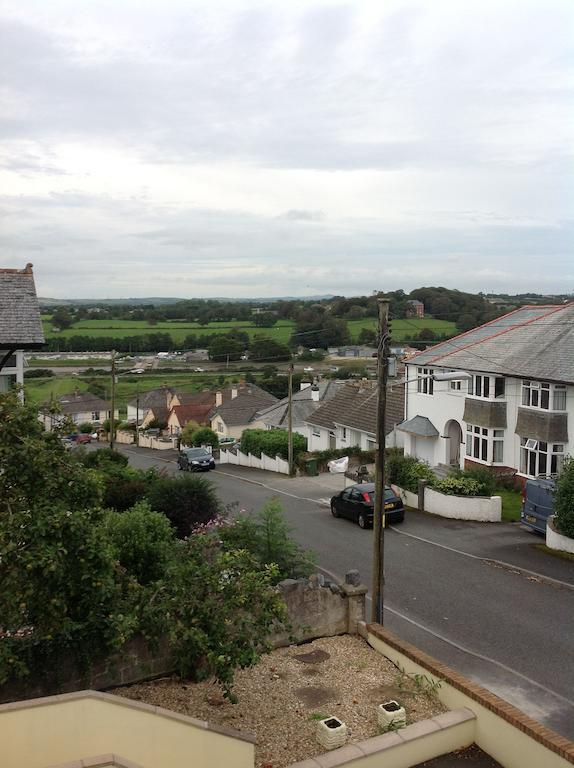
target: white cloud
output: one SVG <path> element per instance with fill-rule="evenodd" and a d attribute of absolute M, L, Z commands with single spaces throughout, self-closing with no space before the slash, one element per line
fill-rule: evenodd
<path fill-rule="evenodd" d="M 0 57 L 3 149 L 0 154 L 1 265 L 12 266 L 34 259 L 39 293 L 56 296 L 133 295 L 236 295 L 346 293 L 438 283 L 471 290 L 566 290 L 574 287 L 569 251 L 572 232 L 572 40 L 568 32 L 574 18 L 574 6 L 567 0 L 490 0 L 480 3 L 441 2 L 337 3 L 314 2 L 220 3 L 97 1 L 79 6 L 71 0 L 9 0 L 0 12 L 3 47 Z"/>

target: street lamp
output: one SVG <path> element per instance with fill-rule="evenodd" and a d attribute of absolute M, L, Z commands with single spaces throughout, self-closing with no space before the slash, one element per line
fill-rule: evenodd
<path fill-rule="evenodd" d="M 374 518 L 373 565 L 372 576 L 372 601 L 371 620 L 383 625 L 384 591 L 384 533 L 385 525 L 384 514 L 386 433 L 385 424 L 387 377 L 387 346 L 389 337 L 388 328 L 388 300 L 379 299 L 379 335 L 380 339 L 378 351 L 378 409 L 377 430 L 378 444 L 375 481 Z M 459 381 L 472 379 L 472 374 L 465 371 L 446 371 L 448 372 L 427 374 L 410 379 L 405 379 L 395 384 L 406 384 L 423 379 L 430 379 L 434 381 Z"/>

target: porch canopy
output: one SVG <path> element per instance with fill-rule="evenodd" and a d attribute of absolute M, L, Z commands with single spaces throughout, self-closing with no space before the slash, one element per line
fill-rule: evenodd
<path fill-rule="evenodd" d="M 435 438 L 439 436 L 439 432 L 429 419 L 423 416 L 418 415 L 397 425 L 396 429 L 400 430 L 418 437 L 429 438 Z"/>

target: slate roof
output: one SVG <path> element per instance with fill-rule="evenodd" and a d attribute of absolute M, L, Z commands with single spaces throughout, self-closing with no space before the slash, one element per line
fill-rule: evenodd
<path fill-rule="evenodd" d="M 38 302 L 36 294 L 32 265 L 28 264 L 24 270 L 8 269 L 0 269 L 0 348 L 7 347 L 14 347 L 20 349 L 41 347 L 45 342 Z"/>
<path fill-rule="evenodd" d="M 429 348 L 409 360 L 409 365 L 442 367 L 564 383 L 574 383 L 574 302 L 565 305 L 525 306 L 449 340 Z"/>
<path fill-rule="evenodd" d="M 74 393 L 62 395 L 57 400 L 64 414 L 70 414 L 95 411 L 107 411 L 111 410 L 111 404 L 108 402 L 89 392 L 74 392 Z"/>
<path fill-rule="evenodd" d="M 211 412 L 211 419 L 218 415 L 221 417 L 227 426 L 238 426 L 250 423 L 258 412 L 264 408 L 278 402 L 278 398 L 254 384 L 250 384 L 238 389 L 238 393 L 236 397 L 230 400 L 224 402 L 218 407 Z"/>
<path fill-rule="evenodd" d="M 332 429 L 339 425 L 371 434 L 376 434 L 376 427 L 378 395 L 375 381 L 349 383 L 332 398 L 311 414 L 305 421 L 310 424 Z M 404 419 L 404 387 L 400 386 L 393 390 L 387 389 L 387 401 L 385 433 L 389 434 L 397 424 Z"/>
<path fill-rule="evenodd" d="M 142 411 L 156 406 L 167 408 L 168 395 L 173 395 L 176 391 L 168 387 L 163 386 L 139 395 L 139 409 Z M 127 403 L 131 407 L 136 408 L 138 404 L 136 397 Z"/>
<path fill-rule="evenodd" d="M 317 385 L 319 392 L 319 401 L 313 401 L 312 396 L 313 387 L 309 386 L 302 390 L 294 391 L 292 399 L 292 419 L 294 424 L 303 424 L 307 418 L 325 402 L 332 398 L 346 384 L 343 382 L 331 380 L 320 381 Z M 288 420 L 288 398 L 284 398 L 276 403 L 258 412 L 257 417 L 272 427 L 286 428 Z"/>

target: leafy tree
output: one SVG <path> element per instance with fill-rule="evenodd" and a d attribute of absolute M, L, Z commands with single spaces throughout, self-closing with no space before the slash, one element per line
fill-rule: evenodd
<path fill-rule="evenodd" d="M 278 319 L 276 315 L 270 312 L 255 314 L 253 319 L 254 325 L 258 327 L 271 327 L 276 324 Z"/>
<path fill-rule="evenodd" d="M 250 355 L 250 359 L 254 361 L 287 360 L 291 360 L 291 352 L 287 346 L 267 337 L 256 336 L 249 346 Z"/>
<path fill-rule="evenodd" d="M 302 310 L 298 313 L 296 321 L 296 330 L 291 339 L 291 343 L 297 345 L 301 344 L 307 347 L 325 349 L 331 346 L 347 343 L 350 338 L 348 328 L 345 322 L 326 313 L 323 308 L 311 307 Z"/>
<path fill-rule="evenodd" d="M 193 436 L 195 432 L 199 429 L 199 423 L 191 419 L 185 426 L 181 432 L 179 436 L 181 445 L 189 446 L 193 446 Z"/>
<path fill-rule="evenodd" d="M 80 433 L 85 434 L 91 434 L 94 430 L 94 428 L 93 423 L 89 422 L 84 422 L 79 425 L 78 430 Z"/>
<path fill-rule="evenodd" d="M 256 515 L 239 515 L 231 525 L 223 526 L 219 529 L 221 540 L 226 548 L 247 550 L 255 557 L 261 566 L 274 564 L 277 568 L 276 581 L 288 578 L 298 578 L 310 575 L 314 568 L 315 559 L 313 554 L 303 549 L 292 537 L 292 529 L 285 520 L 280 502 L 277 498 L 270 498 Z"/>
<path fill-rule="evenodd" d="M 213 448 L 219 448 L 219 439 L 216 433 L 208 427 L 200 427 L 193 432 L 191 438 L 191 442 L 186 443 L 186 445 L 195 446 L 200 446 L 207 445 Z"/>
<path fill-rule="evenodd" d="M 418 335 L 418 339 L 422 341 L 433 340 L 435 337 L 436 332 L 435 332 L 429 328 L 422 328 Z"/>
<path fill-rule="evenodd" d="M 255 559 L 245 550 L 226 551 L 220 546 L 216 537 L 210 532 L 192 536 L 182 544 L 177 564 L 170 573 L 162 594 L 158 610 L 151 610 L 154 625 L 167 630 L 177 670 L 183 677 L 192 676 L 199 680 L 214 677 L 224 688 L 226 695 L 233 701 L 232 687 L 235 669 L 253 665 L 262 653 L 271 649 L 267 639 L 271 632 L 286 625 L 286 610 L 280 595 L 273 586 L 276 580 L 276 568 L 272 566 L 261 568 Z"/>
<path fill-rule="evenodd" d="M 358 338 L 358 343 L 364 345 L 377 345 L 377 334 L 375 330 L 367 328 L 362 328 L 359 333 Z"/>
<path fill-rule="evenodd" d="M 31 670 L 49 665 L 50 654 L 67 647 L 83 658 L 95 658 L 120 645 L 133 632 L 134 624 L 126 596 L 125 582 L 117 569 L 110 545 L 101 537 L 101 485 L 95 472 L 82 466 L 60 443 L 58 430 L 47 434 L 38 420 L 34 408 L 20 403 L 15 393 L 0 396 L 0 560 L 0 683 L 12 677 L 29 674 Z"/>
<path fill-rule="evenodd" d="M 154 469 L 143 471 L 129 466 L 127 459 L 124 455 L 108 448 L 98 450 L 94 452 L 75 452 L 78 459 L 85 466 L 92 467 L 97 470 L 103 488 L 102 501 L 102 506 L 106 508 L 121 512 L 131 508 L 146 495 L 158 476 Z"/>
<path fill-rule="evenodd" d="M 152 509 L 165 515 L 174 527 L 178 538 L 184 538 L 189 536 L 195 526 L 209 522 L 220 513 L 221 507 L 213 484 L 207 480 L 194 474 L 184 473 L 177 477 L 159 476 L 147 492 L 147 499 Z"/>
<path fill-rule="evenodd" d="M 554 506 L 556 530 L 563 535 L 574 539 L 574 459 L 568 457 L 564 463 L 562 470 L 557 480 Z"/>
<path fill-rule="evenodd" d="M 208 353 L 211 360 L 219 362 L 226 362 L 226 360 L 235 361 L 239 360 L 245 348 L 244 344 L 228 336 L 214 336 L 209 343 L 208 349 Z"/>
<path fill-rule="evenodd" d="M 62 330 L 70 328 L 73 324 L 74 320 L 68 308 L 64 307 L 57 307 L 52 314 L 51 322 L 53 326 Z"/>
<path fill-rule="evenodd" d="M 169 565 L 175 554 L 176 541 L 173 528 L 165 516 L 157 512 L 152 511 L 146 502 L 140 502 L 123 513 L 109 512 L 105 520 L 105 530 L 109 538 L 114 555 L 124 569 L 142 585 L 146 586 L 163 578 Z"/>

